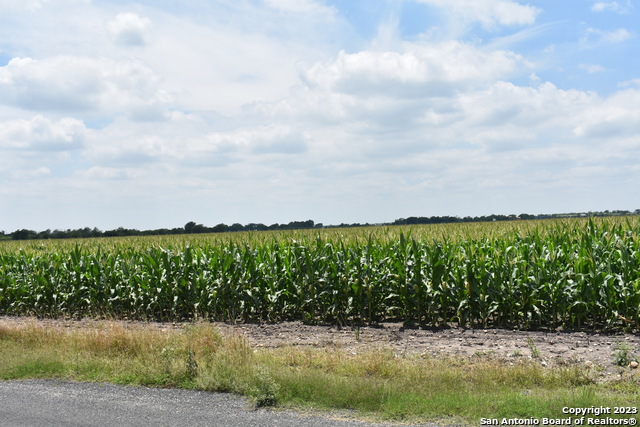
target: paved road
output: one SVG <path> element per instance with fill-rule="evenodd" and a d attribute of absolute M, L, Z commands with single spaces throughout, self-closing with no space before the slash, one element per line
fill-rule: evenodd
<path fill-rule="evenodd" d="M 328 427 L 352 427 L 381 426 L 385 424 L 371 424 L 350 420 L 341 420 L 280 411 L 253 410 L 245 399 L 233 395 L 173 389 L 159 389 L 140 387 L 127 387 L 108 384 L 78 383 L 44 380 L 0 381 L 0 427 L 117 426 L 158 426 L 227 426 L 250 427 L 255 426 Z"/>

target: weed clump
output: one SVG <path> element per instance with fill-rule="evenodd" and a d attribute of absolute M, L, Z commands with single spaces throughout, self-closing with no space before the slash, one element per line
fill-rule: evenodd
<path fill-rule="evenodd" d="M 256 384 L 248 389 L 248 394 L 257 408 L 266 407 L 272 407 L 277 405 L 278 401 L 277 395 L 280 389 L 280 385 L 276 382 L 266 369 L 260 368 L 257 373 L 255 378 Z"/>
<path fill-rule="evenodd" d="M 632 355 L 631 348 L 627 342 L 621 342 L 617 344 L 616 350 L 613 354 L 614 364 L 622 367 L 630 365 L 634 361 Z"/>

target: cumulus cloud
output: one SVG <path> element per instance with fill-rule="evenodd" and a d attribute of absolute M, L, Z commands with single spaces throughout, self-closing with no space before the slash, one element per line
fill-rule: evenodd
<path fill-rule="evenodd" d="M 109 168 L 130 168 L 134 165 L 165 165 L 170 168 L 190 166 L 194 168 L 223 167 L 239 162 L 248 162 L 253 158 L 264 156 L 286 156 L 306 153 L 309 142 L 309 135 L 303 130 L 284 124 L 275 124 L 243 127 L 228 131 L 213 131 L 194 118 L 179 115 L 165 122 L 157 124 L 134 123 L 125 119 L 118 120 L 107 126 L 94 136 L 85 150 L 85 156 L 98 166 Z"/>
<path fill-rule="evenodd" d="M 607 135 L 631 136 L 640 134 L 638 112 L 627 105 L 640 105 L 635 92 L 603 99 L 595 93 L 576 90 L 563 90 L 548 82 L 534 82 L 535 87 L 523 86 L 506 81 L 487 81 L 483 84 L 452 91 L 443 97 L 408 98 L 401 92 L 393 98 L 393 91 L 385 92 L 383 98 L 374 96 L 376 86 L 367 91 L 343 92 L 344 88 L 331 78 L 300 89 L 299 95 L 277 103 L 259 105 L 260 112 L 268 114 L 272 121 L 292 122 L 304 127 L 309 135 L 309 155 L 323 165 L 318 175 L 330 173 L 348 180 L 373 175 L 384 181 L 401 176 L 434 188 L 457 188 L 456 185 L 482 177 L 483 188 L 510 187 L 515 183 L 531 186 L 526 180 L 537 174 L 548 174 L 547 178 L 536 178 L 541 183 L 550 182 L 559 177 L 557 170 L 563 170 L 568 178 L 570 171 L 595 162 L 605 164 L 618 157 L 613 153 L 603 153 L 599 144 L 606 140 L 614 143 Z M 381 64 L 363 70 L 385 69 Z M 584 139 L 598 136 L 598 144 Z M 364 72 L 359 79 L 369 82 Z M 309 170 L 320 167 L 315 163 Z"/>
<path fill-rule="evenodd" d="M 371 96 L 409 97 L 442 96 L 458 90 L 479 86 L 512 73 L 524 62 L 518 55 L 505 51 L 487 52 L 459 42 L 449 42 L 435 45 L 428 44 L 412 46 L 404 52 L 386 51 L 388 52 L 364 51 L 352 54 L 341 52 L 333 63 L 326 64 L 316 64 L 302 74 L 306 84 L 334 90 L 343 93 Z"/>
<path fill-rule="evenodd" d="M 150 33 L 152 24 L 150 19 L 138 15 L 134 13 L 119 13 L 115 19 L 107 23 L 107 29 L 111 37 L 117 44 L 125 46 L 143 46 L 149 43 L 150 39 Z"/>
<path fill-rule="evenodd" d="M 535 145 L 542 143 L 548 135 L 554 135 L 553 139 L 568 137 L 567 142 L 572 140 L 571 128 L 578 125 L 585 110 L 600 99 L 595 95 L 576 90 L 563 90 L 548 82 L 542 83 L 537 87 L 525 87 L 506 82 L 497 82 L 487 89 L 464 94 L 460 94 L 459 102 L 462 120 L 456 124 L 460 139 L 482 146 L 490 150 L 499 150 L 529 147 L 531 143 Z"/>
<path fill-rule="evenodd" d="M 72 118 L 65 118 L 58 120 L 52 120 L 41 115 L 38 115 L 28 120 L 18 119 L 4 121 L 0 123 L 0 148 L 5 149 L 35 150 L 42 151 L 64 151 L 82 148 L 87 130 L 82 121 Z"/>
<path fill-rule="evenodd" d="M 377 139 L 384 145 L 391 139 L 398 145 L 395 150 L 411 152 L 424 143 L 422 135 L 432 135 L 430 145 L 446 144 L 451 138 L 449 127 L 467 113 L 461 106 L 464 94 L 481 92 L 495 82 L 528 69 L 529 64 L 517 55 L 507 51 L 490 51 L 459 42 L 406 44 L 401 51 L 363 51 L 351 54 L 341 51 L 333 61 L 317 63 L 301 71 L 301 86 L 292 91 L 291 96 L 276 102 L 264 102 L 253 105 L 253 113 L 271 120 L 296 123 L 315 130 L 319 126 L 340 126 L 343 134 L 353 133 L 358 138 L 371 138 L 372 142 L 361 148 L 375 152 Z M 331 136 L 313 136 L 313 140 L 336 139 Z M 481 112 L 487 108 L 480 99 L 477 107 Z M 435 138 L 433 131 L 424 129 L 437 129 L 440 136 Z"/>
<path fill-rule="evenodd" d="M 540 9 L 529 5 L 523 5 L 511 0 L 417 0 L 417 1 L 446 10 L 455 15 L 455 19 L 462 20 L 468 22 L 478 22 L 486 29 L 490 30 L 500 26 L 520 26 L 533 24 L 537 16 L 541 11 Z"/>
<path fill-rule="evenodd" d="M 100 92 L 102 83 L 99 77 L 99 67 L 91 60 L 80 60 L 73 58 L 57 58 L 49 60 L 40 61 L 30 58 L 12 58 L 8 64 L 0 69 L 0 94 L 2 94 L 2 102 L 6 104 L 14 104 L 23 108 L 34 110 L 70 111 L 84 109 L 93 109 L 98 100 L 96 95 Z"/>
<path fill-rule="evenodd" d="M 14 58 L 5 66 L 0 68 L 0 102 L 29 110 L 67 113 L 72 112 L 80 113 L 95 112 L 106 114 L 115 114 L 122 113 L 142 119 L 158 118 L 162 116 L 164 106 L 171 100 L 171 96 L 160 87 L 160 79 L 152 70 L 136 60 L 115 61 L 102 58 L 91 58 L 67 56 L 58 56 L 40 60 L 29 58 Z"/>
<path fill-rule="evenodd" d="M 224 133 L 213 133 L 207 136 L 204 148 L 219 151 L 233 151 L 243 149 L 253 153 L 260 154 L 278 153 L 281 154 L 293 154 L 305 152 L 308 136 L 303 132 L 285 125 L 281 125 L 271 124 L 248 129 L 241 129 L 237 131 Z"/>
<path fill-rule="evenodd" d="M 591 105 L 584 113 L 581 118 L 580 122 L 574 129 L 575 136 L 584 137 L 611 138 L 618 138 L 622 136 L 640 136 L 640 90 L 636 89 L 628 89 L 618 92 L 607 98 Z"/>

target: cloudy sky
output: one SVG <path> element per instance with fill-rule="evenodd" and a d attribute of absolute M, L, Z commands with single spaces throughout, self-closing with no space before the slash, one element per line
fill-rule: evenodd
<path fill-rule="evenodd" d="M 104 230 L 119 227 L 146 229 L 179 227 L 192 220 L 207 225 L 258 222 L 268 224 L 311 219 L 325 224 L 383 222 L 410 216 L 546 213 L 640 208 L 640 3 L 634 0 L 184 0 L 0 0 L 0 230 L 96 227 Z"/>

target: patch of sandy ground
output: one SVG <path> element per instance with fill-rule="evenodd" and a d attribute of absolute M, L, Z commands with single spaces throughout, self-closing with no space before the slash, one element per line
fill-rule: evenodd
<path fill-rule="evenodd" d="M 405 328 L 399 323 L 384 323 L 375 327 L 370 326 L 357 329 L 307 325 L 297 322 L 285 322 L 274 324 L 230 324 L 214 322 L 224 336 L 234 334 L 244 336 L 250 345 L 256 348 L 273 348 L 291 346 L 305 346 L 317 348 L 330 347 L 356 354 L 375 349 L 389 349 L 399 355 L 417 355 L 432 357 L 451 357 L 463 360 L 472 360 L 480 358 L 491 358 L 507 364 L 529 359 L 545 367 L 581 365 L 593 371 L 595 376 L 603 380 L 611 380 L 624 376 L 640 377 L 640 369 L 616 365 L 615 356 L 624 346 L 632 360 L 640 361 L 640 333 L 612 334 L 573 332 L 518 331 L 499 329 L 467 329 L 459 328 L 437 329 L 415 329 Z M 12 324 L 30 321 L 35 321 L 43 324 L 67 327 L 93 327 L 100 321 L 90 320 L 37 319 L 20 317 L 0 316 L 0 324 Z M 179 323 L 148 323 L 149 326 L 167 330 L 185 326 Z M 119 321 L 124 325 L 139 326 L 142 322 Z"/>

